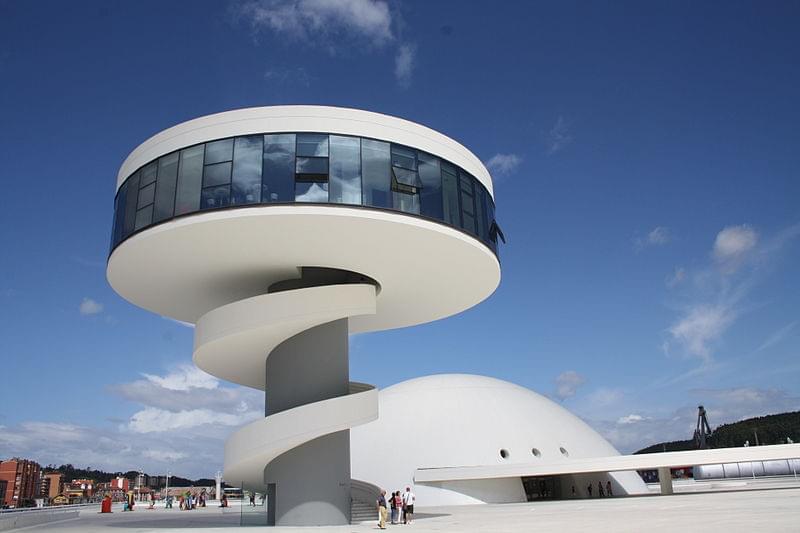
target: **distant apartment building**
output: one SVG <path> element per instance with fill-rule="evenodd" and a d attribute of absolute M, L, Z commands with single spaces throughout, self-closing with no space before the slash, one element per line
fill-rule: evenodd
<path fill-rule="evenodd" d="M 90 479 L 75 479 L 65 485 L 63 494 L 67 497 L 70 503 L 78 503 L 90 500 L 95 493 L 95 481 Z"/>
<path fill-rule="evenodd" d="M 39 494 L 39 498 L 43 498 L 50 500 L 54 498 L 61 493 L 62 474 L 58 472 L 53 472 L 51 473 L 46 473 L 41 475 Z"/>
<path fill-rule="evenodd" d="M 34 499 L 39 497 L 40 465 L 35 462 L 24 459 L 16 458 L 0 462 L 0 481 L 6 481 L 6 486 L 5 495 L 2 501 L 4 506 L 9 507 L 20 507 L 33 505 Z"/>
<path fill-rule="evenodd" d="M 113 501 L 123 501 L 126 493 L 130 490 L 131 485 L 129 480 L 123 477 L 118 477 L 108 482 L 100 483 L 97 486 L 96 494 L 101 498 L 107 496 L 111 497 Z"/>
<path fill-rule="evenodd" d="M 6 490 L 8 483 L 4 480 L 0 480 L 0 508 L 3 508 L 5 499 Z"/>

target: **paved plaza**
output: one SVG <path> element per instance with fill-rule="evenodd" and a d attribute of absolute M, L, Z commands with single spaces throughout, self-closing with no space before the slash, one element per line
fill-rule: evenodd
<path fill-rule="evenodd" d="M 457 532 L 516 533 L 533 531 L 584 532 L 670 532 L 675 531 L 711 533 L 715 532 L 762 531 L 800 531 L 800 488 L 770 489 L 704 493 L 689 493 L 666 496 L 560 501 L 515 504 L 420 508 L 417 521 L 410 525 L 387 526 L 387 530 L 419 532 Z M 50 531 L 58 533 L 89 533 L 115 531 L 137 533 L 203 531 L 218 533 L 240 530 L 240 508 L 234 507 L 223 512 L 218 508 L 208 508 L 189 512 L 163 509 L 149 510 L 141 507 L 132 513 L 116 512 L 110 515 L 101 515 L 93 511 L 83 511 L 78 519 L 24 529 L 31 532 Z M 358 525 L 330 527 L 252 527 L 247 530 L 275 533 L 320 531 L 342 532 L 362 532 L 378 530 L 376 523 L 369 522 Z"/>

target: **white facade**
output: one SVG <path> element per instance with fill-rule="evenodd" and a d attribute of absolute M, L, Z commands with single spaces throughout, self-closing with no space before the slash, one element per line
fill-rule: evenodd
<path fill-rule="evenodd" d="M 351 429 L 352 478 L 375 484 L 391 492 L 413 485 L 419 505 L 449 505 L 516 502 L 527 501 L 520 477 L 500 477 L 486 479 L 413 483 L 416 469 L 445 467 L 526 464 L 618 455 L 614 447 L 580 419 L 553 401 L 528 389 L 497 379 L 474 375 L 447 374 L 417 378 L 389 387 L 379 392 L 379 420 Z M 561 496 L 570 497 L 572 484 L 576 486 L 576 496 L 586 496 L 586 485 L 592 483 L 596 494 L 598 482 L 611 481 L 615 494 L 641 494 L 646 492 L 646 486 L 634 471 L 609 474 L 603 473 L 559 477 Z"/>

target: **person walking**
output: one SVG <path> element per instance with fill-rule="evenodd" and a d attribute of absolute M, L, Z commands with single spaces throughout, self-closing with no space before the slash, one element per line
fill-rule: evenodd
<path fill-rule="evenodd" d="M 613 496 L 612 489 L 612 485 L 610 480 L 608 480 L 606 486 L 606 492 L 609 497 L 611 497 Z"/>
<path fill-rule="evenodd" d="M 403 524 L 411 524 L 413 516 L 414 510 L 415 495 L 411 491 L 410 487 L 406 487 L 406 491 L 403 495 L 402 499 L 403 505 L 404 517 Z"/>
<path fill-rule="evenodd" d="M 592 496 L 592 493 L 593 487 L 591 482 L 590 482 L 587 487 L 587 491 L 588 495 L 591 499 Z"/>
<path fill-rule="evenodd" d="M 598 495 L 599 497 L 603 497 L 605 496 L 604 491 L 604 489 L 601 481 L 598 481 Z"/>
<path fill-rule="evenodd" d="M 398 508 L 396 504 L 395 495 L 396 497 L 396 492 L 392 492 L 389 497 L 390 513 L 390 523 L 394 526 L 397 522 L 398 512 Z"/>
<path fill-rule="evenodd" d="M 386 491 L 382 489 L 379 497 L 377 501 L 377 505 L 379 516 L 379 525 L 378 523 L 380 529 L 386 529 L 387 510 L 387 506 Z"/>
<path fill-rule="evenodd" d="M 401 519 L 402 507 L 402 500 L 401 491 L 397 490 L 394 494 L 394 498 L 395 506 L 397 510 L 397 517 L 396 521 L 399 525 Z"/>

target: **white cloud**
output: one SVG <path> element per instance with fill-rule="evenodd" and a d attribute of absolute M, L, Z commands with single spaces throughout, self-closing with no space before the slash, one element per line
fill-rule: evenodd
<path fill-rule="evenodd" d="M 392 15 L 387 2 L 380 0 L 254 0 L 242 3 L 237 10 L 237 16 L 246 19 L 256 31 L 267 30 L 299 41 L 323 43 L 332 46 L 337 40 L 359 38 L 381 46 L 395 37 L 392 30 Z"/>
<path fill-rule="evenodd" d="M 653 229 L 644 237 L 639 236 L 634 239 L 634 245 L 637 251 L 639 251 L 649 246 L 661 246 L 670 242 L 672 237 L 668 228 L 662 226 L 658 226 Z"/>
<path fill-rule="evenodd" d="M 573 141 L 573 137 L 570 130 L 570 126 L 562 116 L 559 116 L 554 125 L 546 135 L 545 138 L 545 142 L 548 155 L 551 155 L 563 149 Z"/>
<path fill-rule="evenodd" d="M 149 407 L 134 414 L 127 425 L 127 429 L 135 433 L 167 432 L 177 430 L 185 430 L 205 425 L 238 426 L 263 416 L 263 414 L 255 411 L 248 411 L 244 413 L 226 413 L 205 409 L 196 409 L 177 411 L 171 411 Z"/>
<path fill-rule="evenodd" d="M 498 153 L 493 156 L 486 162 L 486 166 L 491 172 L 501 176 L 511 174 L 518 168 L 522 161 L 521 157 L 515 154 L 502 154 Z"/>
<path fill-rule="evenodd" d="M 758 241 L 758 235 L 754 229 L 747 225 L 739 225 L 726 227 L 717 234 L 713 248 L 713 254 L 716 260 L 730 271 L 735 270 L 747 253 L 754 249 Z"/>
<path fill-rule="evenodd" d="M 673 288 L 679 285 L 685 281 L 687 274 L 686 269 L 682 267 L 676 267 L 672 273 L 668 275 L 665 281 L 668 288 Z"/>
<path fill-rule="evenodd" d="M 398 48 L 395 59 L 395 66 L 394 73 L 397 80 L 401 87 L 408 87 L 410 84 L 415 62 L 416 52 L 416 46 L 408 44 L 403 44 Z"/>
<path fill-rule="evenodd" d="M 647 420 L 647 418 L 637 414 L 630 414 L 625 416 L 621 417 L 617 420 L 617 424 L 624 425 L 633 424 Z"/>
<path fill-rule="evenodd" d="M 711 360 L 711 344 L 718 340 L 734 320 L 736 316 L 735 311 L 726 305 L 698 305 L 689 310 L 688 314 L 670 327 L 669 332 L 673 339 L 682 344 L 689 355 L 696 356 L 707 362 Z"/>
<path fill-rule="evenodd" d="M 142 374 L 147 380 L 156 385 L 165 389 L 173 391 L 186 391 L 193 388 L 210 389 L 216 389 L 219 385 L 219 380 L 201 370 L 193 365 L 184 364 L 178 367 L 173 371 L 164 376 L 160 376 L 143 373 Z"/>
<path fill-rule="evenodd" d="M 88 297 L 84 297 L 79 307 L 80 314 L 85 316 L 97 314 L 102 313 L 104 306 L 100 303 Z"/>
<path fill-rule="evenodd" d="M 562 373 L 556 378 L 556 396 L 561 400 L 574 396 L 578 388 L 586 381 L 584 377 L 575 371 L 570 370 Z"/>

